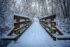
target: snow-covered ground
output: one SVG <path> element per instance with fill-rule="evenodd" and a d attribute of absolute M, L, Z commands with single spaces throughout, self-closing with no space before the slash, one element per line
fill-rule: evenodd
<path fill-rule="evenodd" d="M 28 29 L 24 34 L 23 32 L 23 34 L 16 42 L 12 41 L 10 44 L 9 43 L 7 47 L 63 47 L 59 44 L 55 42 L 57 41 L 53 41 L 51 37 L 49 35 L 43 28 L 40 24 L 38 19 L 36 18 L 34 18 L 33 23 Z"/>

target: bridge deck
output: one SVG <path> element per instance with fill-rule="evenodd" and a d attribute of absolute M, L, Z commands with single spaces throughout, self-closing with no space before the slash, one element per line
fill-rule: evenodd
<path fill-rule="evenodd" d="M 49 35 L 43 28 L 40 24 L 40 23 L 36 21 L 34 22 L 33 23 L 30 27 L 31 28 L 27 28 L 29 29 L 17 40 L 17 42 L 12 41 L 7 47 L 62 47 L 54 41 L 53 41 Z"/>

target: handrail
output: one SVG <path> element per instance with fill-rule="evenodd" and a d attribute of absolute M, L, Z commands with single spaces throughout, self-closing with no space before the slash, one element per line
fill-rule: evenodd
<path fill-rule="evenodd" d="M 14 19 L 28 19 L 30 18 L 20 16 L 14 15 Z"/>
<path fill-rule="evenodd" d="M 55 18 L 56 16 L 57 15 L 52 15 L 50 16 L 41 18 L 40 20 L 46 19 Z"/>
<path fill-rule="evenodd" d="M 22 33 L 31 25 L 31 20 L 29 18 L 25 17 L 18 16 L 14 16 L 14 20 L 16 20 L 16 23 L 14 23 L 14 29 L 12 29 L 12 30 L 7 36 L 9 37 L 5 38 L 0 38 L 0 39 L 5 40 L 16 40 L 20 37 L 18 36 L 21 36 Z M 17 35 L 14 37 L 11 35 L 17 31 L 21 32 L 20 31 L 22 28 L 22 26 L 20 29 L 20 25 L 21 25 L 24 24 L 25 25 L 23 29 L 25 30 L 23 31 L 21 31 L 23 32 L 19 34 L 19 35 Z M 22 22 L 19 20 L 24 19 L 26 21 L 22 21 Z M 17 26 L 19 27 L 16 27 Z"/>
<path fill-rule="evenodd" d="M 40 19 L 40 23 L 44 29 L 48 32 L 49 35 L 52 37 L 53 40 L 59 39 L 58 40 L 70 40 L 70 37 L 67 36 L 67 37 L 66 36 L 63 37 L 64 33 L 61 31 L 56 27 L 56 22 L 54 22 L 55 16 L 49 16 L 49 17 L 45 17 Z M 52 27 L 55 28 L 54 32 L 55 31 L 54 33 L 51 33 L 50 31 L 53 31 Z M 45 21 L 47 20 L 50 19 L 50 21 Z M 56 32 L 59 34 L 56 34 Z M 48 29 L 50 30 L 49 32 Z M 50 24 L 50 26 L 48 26 Z M 60 37 L 61 35 L 62 37 Z M 51 26 L 51 27 L 50 26 Z M 58 37 L 57 37 L 58 36 Z"/>
<path fill-rule="evenodd" d="M 52 37 L 53 40 L 59 39 L 58 40 L 70 40 L 70 37 L 59 37 L 59 35 L 61 36 L 65 34 L 62 33 L 62 31 L 59 30 L 57 27 L 55 27 L 56 28 L 56 32 L 58 32 L 59 33 L 59 35 L 56 34 L 54 35 L 54 34 L 51 33 L 51 32 L 48 31 L 46 28 L 50 28 L 49 26 L 48 27 L 45 21 L 40 21 L 41 24 L 42 24 L 42 26 L 45 26 L 45 27 L 43 27 L 48 33 Z M 55 35 L 57 35 L 56 37 Z M 58 36 L 58 37 L 57 37 Z"/>

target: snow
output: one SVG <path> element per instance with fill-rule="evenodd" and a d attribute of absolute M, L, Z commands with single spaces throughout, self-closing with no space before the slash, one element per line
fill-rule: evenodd
<path fill-rule="evenodd" d="M 58 35 L 54 34 L 55 37 L 60 38 L 70 38 L 70 34 L 68 35 Z"/>
<path fill-rule="evenodd" d="M 11 31 L 9 31 L 5 34 L 3 35 L 7 35 L 14 29 L 14 25 L 10 30 Z"/>
<path fill-rule="evenodd" d="M 17 35 L 13 36 L 6 36 L 0 37 L 0 39 L 8 39 L 9 38 L 14 39 Z"/>
<path fill-rule="evenodd" d="M 43 28 L 40 24 L 38 19 L 37 18 L 34 18 L 33 22 L 34 21 L 32 25 L 28 28 L 29 29 L 25 31 L 23 35 L 22 33 L 22 35 L 14 44 L 14 41 L 13 41 L 6 47 L 61 47 L 61 45 L 57 43 L 55 42 L 57 41 L 53 41 L 51 37 L 49 35 Z"/>
<path fill-rule="evenodd" d="M 14 15 L 18 16 L 27 17 L 29 17 L 23 14 L 14 13 Z"/>
<path fill-rule="evenodd" d="M 70 47 L 70 40 L 59 40 L 61 41 L 57 40 L 57 43 L 62 45 L 64 47 Z"/>
<path fill-rule="evenodd" d="M 13 20 L 14 22 L 13 14 L 9 12 L 4 12 L 4 15 L 0 15 L 0 33 L 1 31 L 0 36 L 4 35 L 2 36 L 7 35 L 8 35 L 8 33 L 14 28 L 14 24 Z"/>

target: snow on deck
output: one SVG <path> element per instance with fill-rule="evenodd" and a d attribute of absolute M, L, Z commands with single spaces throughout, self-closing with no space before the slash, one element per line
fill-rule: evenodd
<path fill-rule="evenodd" d="M 33 23 L 28 29 L 24 34 L 23 32 L 23 35 L 18 39 L 16 43 L 13 41 L 6 47 L 61 47 L 61 45 L 52 40 L 52 39 L 49 35 L 43 28 L 40 24 L 38 20 L 38 19 L 35 18 Z"/>

